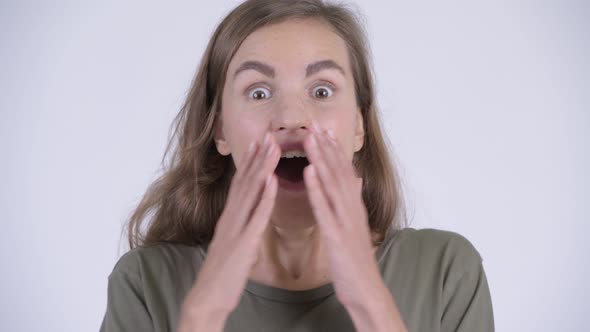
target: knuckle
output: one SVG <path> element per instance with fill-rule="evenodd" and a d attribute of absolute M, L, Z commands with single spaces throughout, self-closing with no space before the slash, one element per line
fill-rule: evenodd
<path fill-rule="evenodd" d="M 339 245 L 341 241 L 341 237 L 337 233 L 337 231 L 332 229 L 333 230 L 331 230 L 325 234 L 326 239 L 333 245 L 337 246 Z"/>
<path fill-rule="evenodd" d="M 251 229 L 247 229 L 236 243 L 240 251 L 247 256 L 249 256 L 255 247 L 256 242 L 252 235 L 252 233 Z"/>
<path fill-rule="evenodd" d="M 257 183 L 259 183 L 265 180 L 266 176 L 265 172 L 259 171 L 253 177 Z"/>

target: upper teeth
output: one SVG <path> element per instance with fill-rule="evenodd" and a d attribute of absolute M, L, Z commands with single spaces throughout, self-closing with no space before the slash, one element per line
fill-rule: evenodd
<path fill-rule="evenodd" d="M 286 158 L 303 157 L 307 157 L 305 152 L 303 151 L 286 151 L 288 152 L 284 152 L 281 154 L 281 158 Z"/>

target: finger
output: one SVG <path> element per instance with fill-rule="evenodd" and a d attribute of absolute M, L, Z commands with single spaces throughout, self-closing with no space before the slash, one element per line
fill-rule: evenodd
<path fill-rule="evenodd" d="M 326 138 L 327 145 L 335 148 L 329 152 L 334 152 L 335 159 L 339 165 L 343 165 L 351 169 L 352 163 L 348 159 L 342 146 L 337 140 L 333 129 L 328 129 L 322 130 L 319 126 L 316 121 L 312 121 L 311 131 L 313 132 L 321 138 Z M 324 144 L 320 144 L 321 147 L 326 147 Z"/>
<path fill-rule="evenodd" d="M 316 167 L 312 164 L 304 168 L 304 180 L 309 197 L 309 200 L 315 217 L 318 224 L 329 234 L 331 234 L 330 229 L 336 228 L 336 220 L 329 202 L 323 189 L 318 179 Z"/>
<path fill-rule="evenodd" d="M 337 172 L 337 178 L 341 180 L 349 179 L 353 176 L 356 177 L 353 171 L 352 162 L 348 160 L 342 147 L 338 142 L 332 129 L 330 129 L 320 133 L 320 138 L 326 143 L 320 145 L 322 152 L 326 157 L 326 161 L 335 172 Z M 339 181 L 344 184 L 349 184 L 349 181 Z"/>
<path fill-rule="evenodd" d="M 327 132 L 327 136 L 328 140 L 334 148 L 333 150 L 336 160 L 344 166 L 351 165 L 352 165 L 348 160 L 345 154 L 344 150 L 336 138 L 333 130 L 329 129 Z"/>
<path fill-rule="evenodd" d="M 351 198 L 352 197 L 348 194 L 356 189 L 356 180 L 357 176 L 351 161 L 346 156 L 341 146 L 336 139 L 332 129 L 323 131 L 319 135 L 319 141 L 324 143 L 319 145 L 321 152 L 320 154 L 323 158 L 330 169 L 334 183 L 330 184 L 330 188 L 338 189 L 338 192 L 333 194 L 343 199 Z"/>
<path fill-rule="evenodd" d="M 280 150 L 272 138 L 268 138 L 268 140 L 259 151 L 258 155 L 250 167 L 242 177 L 237 192 L 236 199 L 239 200 L 239 207 L 235 214 L 235 218 L 243 225 L 248 221 L 262 194 L 266 179 L 273 173 L 280 159 Z"/>
<path fill-rule="evenodd" d="M 306 154 L 310 164 L 314 165 L 315 174 L 318 179 L 320 186 L 325 188 L 329 183 L 326 182 L 330 179 L 327 178 L 331 176 L 331 170 L 327 168 L 325 161 L 323 159 L 316 134 L 313 131 L 305 140 L 303 144 Z M 333 203 L 331 199 L 328 198 L 331 205 Z"/>
<path fill-rule="evenodd" d="M 248 169 L 253 161 L 258 150 L 259 146 L 258 142 L 254 141 L 249 144 L 249 145 L 248 149 L 246 153 L 241 159 L 240 165 L 240 169 L 235 174 L 239 174 L 243 172 Z"/>
<path fill-rule="evenodd" d="M 234 174 L 233 179 L 232 177 L 230 188 L 228 194 L 228 199 L 231 197 L 236 195 L 236 190 L 239 189 L 239 180 L 243 178 L 243 174 L 250 168 L 257 155 L 260 148 L 260 144 L 255 141 L 250 143 L 247 151 L 242 157 L 239 164 L 239 167 Z"/>
<path fill-rule="evenodd" d="M 336 169 L 328 164 L 328 158 L 330 158 L 327 151 L 321 146 L 326 144 L 326 141 L 321 139 L 320 135 L 312 133 L 308 139 L 304 142 L 304 147 L 310 163 L 314 165 L 316 169 L 316 173 L 320 183 L 326 193 L 331 206 L 335 209 L 337 204 L 341 204 L 343 195 L 342 193 L 343 189 Z"/>
<path fill-rule="evenodd" d="M 256 149 L 255 149 L 250 161 L 245 167 L 243 167 L 240 179 L 244 179 L 247 174 L 254 168 L 257 169 L 259 166 L 261 161 L 264 161 L 265 154 L 270 146 L 270 142 L 271 135 L 267 132 L 261 140 L 260 142 L 255 142 Z"/>
<path fill-rule="evenodd" d="M 227 229 L 234 229 L 235 212 L 239 208 L 234 208 L 233 204 L 231 204 L 235 196 L 239 196 L 240 180 L 247 169 L 249 169 L 256 157 L 258 153 L 260 145 L 257 141 L 252 141 L 249 145 L 246 153 L 240 158 L 239 167 L 232 178 L 226 202 L 226 207 L 216 226 L 216 230 L 225 233 L 231 232 L 233 236 L 238 231 L 232 232 Z M 231 225 L 226 225 L 228 219 L 231 221 Z"/>
<path fill-rule="evenodd" d="M 346 220 L 350 215 L 351 211 L 365 208 L 362 193 L 363 180 L 362 177 L 358 177 L 351 161 L 346 158 L 343 149 L 341 149 L 332 131 L 328 130 L 325 136 L 329 144 L 319 145 L 323 147 L 322 154 L 326 156 L 325 160 L 339 166 L 334 172 L 340 186 L 338 192 L 332 193 L 333 197 L 339 197 L 340 204 L 335 204 L 334 209 L 335 215 L 341 220 Z M 348 223 L 343 223 L 344 226 L 349 226 Z M 337 186 L 332 185 L 333 189 Z"/>
<path fill-rule="evenodd" d="M 278 181 L 276 175 L 272 174 L 268 176 L 261 198 L 246 226 L 244 237 L 249 243 L 255 243 L 260 238 L 266 227 L 270 219 L 274 206 L 278 185 Z"/>
<path fill-rule="evenodd" d="M 277 148 L 276 142 L 274 140 L 272 134 L 267 132 L 265 135 L 261 144 L 263 148 L 257 158 L 253 162 L 250 168 L 247 170 L 246 175 L 252 175 L 252 173 L 256 173 L 265 163 L 268 158 Z M 266 177 L 263 178 L 266 180 Z"/>
<path fill-rule="evenodd" d="M 259 155 L 254 160 L 251 166 L 246 171 L 243 176 L 245 184 L 244 190 L 250 191 L 254 188 L 252 186 L 261 190 L 267 178 L 268 174 L 263 172 L 267 171 L 274 163 L 275 168 L 280 158 L 280 148 L 279 147 L 271 134 L 267 133 L 263 140 Z M 279 158 L 274 158 L 278 155 Z"/>
<path fill-rule="evenodd" d="M 326 175 L 333 175 L 336 170 L 338 165 L 332 162 L 334 153 L 330 145 L 332 144 L 327 139 L 323 132 L 323 131 L 314 128 L 311 135 L 310 140 L 314 139 L 315 143 L 311 148 L 315 147 L 316 151 L 312 157 L 314 157 L 318 163 L 323 163 L 324 165 L 319 168 L 323 168 L 327 170 Z M 322 176 L 322 171 L 318 169 L 319 175 Z"/>

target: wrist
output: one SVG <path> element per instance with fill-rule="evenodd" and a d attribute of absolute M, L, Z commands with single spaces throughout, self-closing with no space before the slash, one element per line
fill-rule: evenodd
<path fill-rule="evenodd" d="M 200 291 L 198 287 L 194 287 L 187 296 L 181 307 L 180 320 L 178 330 L 179 332 L 192 331 L 222 331 L 226 320 L 232 309 L 217 303 L 216 298 L 212 292 L 206 292 Z"/>
<path fill-rule="evenodd" d="M 228 314 L 225 310 L 219 309 L 215 309 L 210 306 L 197 304 L 189 306 L 182 305 L 178 328 L 178 332 L 201 331 L 223 331 L 223 330 Z"/>
<path fill-rule="evenodd" d="M 357 331 L 407 331 L 402 318 L 398 310 L 394 300 L 388 288 L 384 284 L 380 289 L 376 289 L 369 296 L 369 294 L 363 299 L 350 303 L 346 308 L 354 324 Z"/>

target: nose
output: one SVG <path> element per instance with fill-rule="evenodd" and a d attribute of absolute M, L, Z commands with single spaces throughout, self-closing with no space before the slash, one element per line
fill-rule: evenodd
<path fill-rule="evenodd" d="M 274 131 L 297 131 L 303 129 L 309 129 L 311 122 L 311 117 L 310 110 L 304 106 L 304 103 L 298 98 L 294 96 L 282 96 L 281 101 L 277 103 L 276 108 L 273 113 L 273 127 Z"/>

